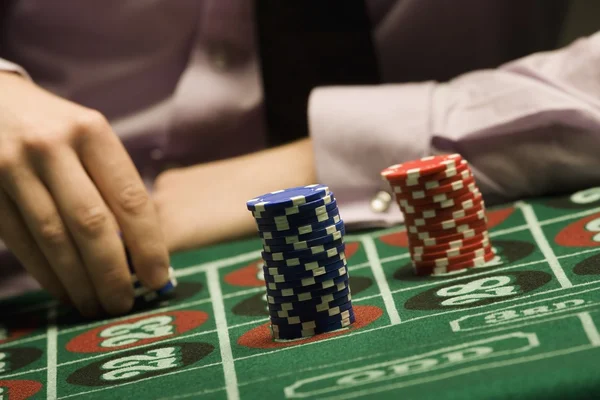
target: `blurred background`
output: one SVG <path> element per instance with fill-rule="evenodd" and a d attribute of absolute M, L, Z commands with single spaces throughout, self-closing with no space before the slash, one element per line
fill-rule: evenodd
<path fill-rule="evenodd" d="M 571 0 L 569 10 L 568 12 L 560 41 L 560 47 L 567 45 L 577 38 L 583 36 L 588 36 L 600 30 L 600 1 L 594 0 Z"/>

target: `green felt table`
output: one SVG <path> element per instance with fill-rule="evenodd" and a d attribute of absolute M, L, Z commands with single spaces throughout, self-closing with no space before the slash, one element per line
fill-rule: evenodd
<path fill-rule="evenodd" d="M 296 398 L 340 399 L 359 398 L 396 399 L 529 399 L 600 398 L 600 188 L 593 188 L 568 196 L 541 198 L 488 209 L 489 226 L 497 257 L 486 266 L 443 277 L 415 277 L 411 270 L 403 227 L 347 235 L 347 252 L 356 322 L 350 329 L 295 342 L 277 343 L 271 340 L 264 300 L 264 284 L 258 272 L 260 242 L 257 238 L 174 255 L 172 259 L 180 284 L 173 296 L 149 307 L 140 305 L 130 316 L 96 321 L 82 321 L 72 311 L 58 306 L 40 292 L 0 302 L 0 399 L 50 398 L 121 399 L 263 399 Z"/>

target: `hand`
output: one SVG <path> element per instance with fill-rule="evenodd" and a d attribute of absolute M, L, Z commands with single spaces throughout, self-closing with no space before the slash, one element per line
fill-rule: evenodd
<path fill-rule="evenodd" d="M 142 283 L 151 288 L 158 288 L 168 280 L 168 254 L 153 205 L 133 164 L 121 143 L 101 114 L 55 96 L 15 74 L 0 72 L 0 236 L 29 272 L 55 297 L 73 303 L 84 316 L 97 316 L 102 310 L 115 315 L 128 311 L 133 304 L 133 290 L 122 243 L 117 231 L 122 231 L 124 241 L 130 250 L 135 270 Z"/>
<path fill-rule="evenodd" d="M 170 251 L 189 249 L 246 236 L 257 233 L 253 215 L 246 209 L 246 201 L 264 193 L 289 187 L 311 184 L 315 182 L 315 174 L 311 143 L 308 138 L 288 145 L 240 157 L 179 169 L 169 170 L 160 175 L 156 180 L 154 198 L 165 237 Z"/>

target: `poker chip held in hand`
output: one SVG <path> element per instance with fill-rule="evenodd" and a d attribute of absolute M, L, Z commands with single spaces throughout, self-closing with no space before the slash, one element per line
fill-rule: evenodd
<path fill-rule="evenodd" d="M 382 177 L 389 183 L 396 200 L 404 215 L 413 267 L 417 275 L 438 275 L 463 271 L 467 268 L 480 267 L 494 258 L 494 251 L 489 239 L 484 202 L 467 161 L 458 154 L 431 156 L 388 167 L 381 172 Z"/>
<path fill-rule="evenodd" d="M 355 322 L 355 316 L 352 306 L 348 272 L 345 254 L 344 225 L 339 213 L 334 195 L 327 186 L 316 184 L 272 192 L 247 201 L 247 208 L 253 213 L 263 245 L 264 272 L 269 313 L 273 338 L 277 340 L 290 340 L 304 338 L 345 328 Z"/>

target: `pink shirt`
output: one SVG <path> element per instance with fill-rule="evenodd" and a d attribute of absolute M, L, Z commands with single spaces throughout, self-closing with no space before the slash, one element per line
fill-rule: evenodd
<path fill-rule="evenodd" d="M 312 91 L 308 113 L 310 132 L 314 144 L 319 181 L 328 183 L 335 191 L 345 222 L 378 225 L 398 224 L 403 219 L 395 206 L 383 213 L 370 210 L 369 203 L 373 194 L 383 187 L 378 172 L 388 165 L 439 151 L 458 151 L 468 158 L 477 174 L 479 186 L 489 199 L 504 200 L 600 183 L 600 75 L 595 72 L 600 62 L 600 34 L 581 40 L 565 49 L 533 55 L 501 66 L 463 74 L 446 82 L 411 81 L 411 76 L 458 74 L 473 66 L 497 64 L 506 56 L 503 39 L 520 23 L 532 23 L 532 31 L 539 28 L 532 22 L 535 11 L 523 0 L 521 12 L 511 12 L 505 1 L 461 0 L 461 8 L 454 3 L 434 0 L 367 0 L 373 22 L 374 37 L 384 85 L 357 87 L 323 87 Z M 19 71 L 55 93 L 103 112 L 124 142 L 149 186 L 155 176 L 174 162 L 197 163 L 258 150 L 265 147 L 263 99 L 251 1 L 227 0 L 161 0 L 149 2 L 134 0 L 75 1 L 17 0 L 7 16 L 4 59 L 0 59 L 0 69 Z"/>

